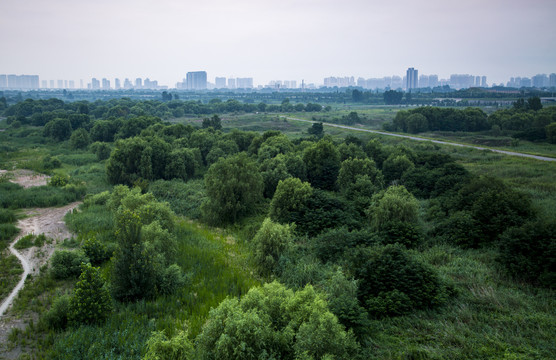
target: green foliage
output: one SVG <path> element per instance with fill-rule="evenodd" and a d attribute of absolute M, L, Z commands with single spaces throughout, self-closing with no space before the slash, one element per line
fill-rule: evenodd
<path fill-rule="evenodd" d="M 272 198 L 274 194 L 279 181 L 284 180 L 292 176 L 288 173 L 287 160 L 284 155 L 280 154 L 275 157 L 270 159 L 266 159 L 261 163 L 260 167 L 261 174 L 263 178 L 264 185 L 264 189 L 263 193 L 266 198 Z"/>
<path fill-rule="evenodd" d="M 79 128 L 72 133 L 70 139 L 70 146 L 74 149 L 83 149 L 87 148 L 87 147 L 91 141 L 89 135 L 89 134 L 86 129 L 80 128 Z"/>
<path fill-rule="evenodd" d="M 16 221 L 16 216 L 14 211 L 10 209 L 4 208 L 0 208 L 0 224 L 7 223 L 12 223 Z"/>
<path fill-rule="evenodd" d="M 556 144 L 556 122 L 553 123 L 546 126 L 546 134 L 548 141 L 552 144 Z"/>
<path fill-rule="evenodd" d="M 96 155 L 98 160 L 101 161 L 109 158 L 110 157 L 111 149 L 110 145 L 104 142 L 101 142 L 97 141 L 90 144 L 89 149 L 92 152 Z"/>
<path fill-rule="evenodd" d="M 207 202 L 203 204 L 202 210 L 205 218 L 212 223 L 225 223 L 234 222 L 246 215 L 252 213 L 255 207 L 262 201 L 263 189 L 263 180 L 254 162 L 249 159 L 246 154 L 242 153 L 225 159 L 221 159 L 210 167 L 205 176 L 205 186 L 208 198 Z"/>
<path fill-rule="evenodd" d="M 67 204 L 80 198 L 84 195 L 85 188 L 81 186 L 65 187 L 62 188 L 49 186 L 43 186 L 33 187 L 25 189 L 19 185 L 8 182 L 0 183 L 0 206 L 4 208 L 10 208 L 15 209 L 19 208 L 42 207 L 58 206 Z"/>
<path fill-rule="evenodd" d="M 323 134 L 324 136 L 323 124 L 321 123 L 313 123 L 309 129 L 307 131 L 308 134 L 316 136 L 318 138 L 322 138 Z"/>
<path fill-rule="evenodd" d="M 157 275 L 155 271 L 154 254 L 148 252 L 144 244 L 141 240 L 140 233 L 142 225 L 140 216 L 127 208 L 123 208 L 118 211 L 116 220 L 117 224 L 116 234 L 118 239 L 119 247 L 115 255 L 113 266 L 111 281 L 111 289 L 113 297 L 120 301 L 134 301 L 144 298 L 150 298 L 155 296 Z"/>
<path fill-rule="evenodd" d="M 538 220 L 534 222 L 528 222 L 520 227 L 514 227 L 507 230 L 501 235 L 499 244 L 500 252 L 498 261 L 503 264 L 507 272 L 511 275 L 521 280 L 525 280 L 531 282 L 547 287 L 552 288 L 556 287 L 556 223 L 552 220 Z"/>
<path fill-rule="evenodd" d="M 392 186 L 385 190 L 373 196 L 371 205 L 368 211 L 372 225 L 375 229 L 380 230 L 387 228 L 389 223 L 394 222 L 407 222 L 412 224 L 416 224 L 418 219 L 419 203 L 412 194 L 407 191 L 404 186 Z"/>
<path fill-rule="evenodd" d="M 58 141 L 63 141 L 69 139 L 72 133 L 72 129 L 70 120 L 66 118 L 57 118 L 50 121 L 45 125 L 43 132 L 45 137 L 50 137 Z"/>
<path fill-rule="evenodd" d="M 193 219 L 199 219 L 201 216 L 201 205 L 206 199 L 206 192 L 204 188 L 204 182 L 201 180 L 191 180 L 186 183 L 176 179 L 171 181 L 161 180 L 157 180 L 149 185 L 149 191 L 160 201 L 165 201 L 169 203 L 171 209 L 177 214 L 183 215 Z"/>
<path fill-rule="evenodd" d="M 46 312 L 41 320 L 45 323 L 48 328 L 58 331 L 64 330 L 68 324 L 68 315 L 70 312 L 70 308 L 71 296 L 67 294 L 58 297 L 54 300 L 50 309 Z"/>
<path fill-rule="evenodd" d="M 76 277 L 81 273 L 81 263 L 88 263 L 89 259 L 80 251 L 56 250 L 51 259 L 51 273 L 55 279 L 66 279 Z"/>
<path fill-rule="evenodd" d="M 403 154 L 391 153 L 391 155 L 384 161 L 382 169 L 386 184 L 390 184 L 394 181 L 401 179 L 405 172 L 412 170 L 414 168 L 414 164 L 412 162 L 407 156 Z"/>
<path fill-rule="evenodd" d="M 58 187 L 63 187 L 69 184 L 69 177 L 64 175 L 56 174 L 49 179 L 48 184 L 49 186 Z"/>
<path fill-rule="evenodd" d="M 310 286 L 295 293 L 277 282 L 273 282 L 260 288 L 252 288 L 241 300 L 228 298 L 216 308 L 212 310 L 202 332 L 196 340 L 201 359 L 225 358 L 230 359 L 289 358 L 299 357 L 310 358 L 325 358 L 350 359 L 357 353 L 358 346 L 351 332 L 346 332 L 335 316 L 329 311 L 325 300 Z"/>
<path fill-rule="evenodd" d="M 92 265 L 99 265 L 110 258 L 111 256 L 110 252 L 109 252 L 104 244 L 100 242 L 97 238 L 93 236 L 85 240 L 82 248 L 85 254 L 89 259 Z"/>
<path fill-rule="evenodd" d="M 258 266 L 262 274 L 269 275 L 274 272 L 280 257 L 291 245 L 292 239 L 292 228 L 288 225 L 282 225 L 277 223 L 273 223 L 270 218 L 266 218 L 263 222 L 260 229 L 252 240 L 252 244 L 254 249 L 254 259 Z"/>
<path fill-rule="evenodd" d="M 340 268 L 337 268 L 330 277 L 320 283 L 319 286 L 325 293 L 329 308 L 332 313 L 337 316 L 340 323 L 348 329 L 352 330 L 359 341 L 366 340 L 370 332 L 371 324 L 366 310 L 360 305 L 357 297 L 358 289 L 358 284 L 356 280 L 348 278 Z"/>
<path fill-rule="evenodd" d="M 220 130 L 222 129 L 221 120 L 219 116 L 215 114 L 210 118 L 204 118 L 202 123 L 202 127 L 204 128 L 208 128 L 210 127 L 214 129 L 215 130 Z"/>
<path fill-rule="evenodd" d="M 186 360 L 193 359 L 194 349 L 192 344 L 188 337 L 187 331 L 181 330 L 174 336 L 169 339 L 162 331 L 154 331 L 146 344 L 146 352 L 142 360 Z"/>
<path fill-rule="evenodd" d="M 494 242 L 500 234 L 510 227 L 522 225 L 526 221 L 531 218 L 534 214 L 529 197 L 510 188 L 498 179 L 482 176 L 474 179 L 461 188 L 456 199 L 456 203 L 453 210 L 468 211 L 472 220 L 465 220 L 466 225 L 477 225 L 473 228 L 468 228 L 470 235 L 465 244 L 466 246 L 475 247 L 485 243 Z M 459 214 L 453 214 L 450 216 L 456 216 Z"/>
<path fill-rule="evenodd" d="M 339 153 L 335 145 L 326 139 L 322 139 L 317 143 L 304 150 L 303 159 L 306 165 L 308 179 L 312 186 L 321 189 L 334 190 L 340 167 L 340 162 Z"/>
<path fill-rule="evenodd" d="M 313 190 L 310 184 L 297 178 L 287 178 L 287 179 L 279 181 L 270 205 L 269 215 L 272 220 L 284 223 L 285 221 L 287 224 L 290 212 L 298 211 L 305 205 L 307 200 L 311 197 Z"/>
<path fill-rule="evenodd" d="M 346 199 L 334 193 L 316 189 L 303 205 L 297 210 L 289 212 L 286 223 L 295 223 L 297 232 L 311 236 L 315 236 L 321 232 L 328 229 L 345 225 L 351 228 L 359 227 L 363 219 Z"/>
<path fill-rule="evenodd" d="M 433 269 L 421 262 L 411 255 L 399 245 L 385 245 L 387 246 L 360 249 L 353 259 L 351 265 L 351 270 L 359 283 L 358 297 L 360 301 L 368 310 L 372 316 L 377 317 L 392 315 L 400 315 L 408 313 L 413 309 L 429 308 L 444 303 L 447 295 L 445 287 Z"/>
<path fill-rule="evenodd" d="M 75 287 L 73 296 L 70 301 L 69 307 L 70 309 L 68 318 L 70 323 L 74 325 L 102 323 L 110 314 L 112 307 L 110 296 L 100 272 L 100 268 L 91 267 L 91 264 L 83 264 L 81 274 Z"/>
<path fill-rule="evenodd" d="M 60 160 L 56 157 L 51 157 L 49 154 L 42 159 L 42 168 L 46 170 L 50 170 L 55 169 L 61 167 L 62 164 Z"/>
<path fill-rule="evenodd" d="M 35 236 L 32 234 L 28 234 L 19 239 L 15 245 L 14 244 L 14 249 L 21 250 L 33 247 L 34 245 Z"/>
<path fill-rule="evenodd" d="M 340 262 L 345 256 L 345 252 L 350 250 L 359 246 L 371 246 L 376 244 L 379 240 L 375 235 L 367 229 L 350 231 L 345 227 L 336 227 L 321 233 L 313 239 L 313 248 L 317 257 L 324 262 Z"/>

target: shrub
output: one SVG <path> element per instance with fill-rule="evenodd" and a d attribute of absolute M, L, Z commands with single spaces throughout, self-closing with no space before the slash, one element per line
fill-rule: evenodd
<path fill-rule="evenodd" d="M 75 251 L 59 250 L 54 252 L 51 261 L 51 270 L 54 278 L 59 279 L 65 279 L 73 277 L 77 277 L 81 272 L 81 263 L 88 263 L 89 259 L 80 251 Z"/>
<path fill-rule="evenodd" d="M 48 328 L 55 330 L 63 330 L 67 327 L 68 323 L 68 312 L 69 314 L 71 296 L 66 294 L 56 298 L 53 303 L 50 309 L 45 314 L 42 320 L 43 320 Z"/>
<path fill-rule="evenodd" d="M 92 265 L 99 265 L 110 258 L 110 255 L 107 250 L 105 245 L 98 240 L 94 236 L 84 241 L 83 248 L 82 248 L 85 254 L 89 259 Z"/>
<path fill-rule="evenodd" d="M 11 240 L 14 236 L 18 234 L 20 230 L 14 225 L 12 224 L 0 224 L 0 241 L 7 241 Z"/>
<path fill-rule="evenodd" d="M 371 205 L 368 211 L 371 221 L 372 226 L 377 230 L 381 230 L 388 226 L 392 222 L 406 222 L 414 224 L 417 223 L 418 217 L 419 203 L 412 194 L 407 191 L 405 187 L 401 186 L 392 186 L 385 190 L 373 196 Z"/>
<path fill-rule="evenodd" d="M 154 331 L 146 344 L 146 352 L 142 360 L 172 360 L 176 359 L 185 360 L 193 359 L 194 350 L 193 346 L 187 335 L 187 331 L 180 331 L 172 338 L 168 339 L 164 333 L 160 331 Z"/>
<path fill-rule="evenodd" d="M 547 287 L 552 288 L 556 287 L 556 222 L 545 220 L 538 220 L 534 222 L 529 222 L 520 227 L 511 228 L 504 232 L 500 238 L 499 254 L 498 261 L 503 264 L 507 272 L 516 278 L 528 281 Z"/>
<path fill-rule="evenodd" d="M 26 249 L 30 248 L 34 246 L 34 242 L 35 236 L 32 234 L 28 234 L 19 239 L 15 245 L 14 246 L 15 249 L 20 250 Z"/>
<path fill-rule="evenodd" d="M 184 285 L 185 281 L 181 268 L 177 264 L 173 264 L 168 267 L 162 272 L 162 276 L 158 284 L 158 289 L 161 294 L 171 294 L 175 292 L 179 288 Z"/>
<path fill-rule="evenodd" d="M 56 174 L 49 179 L 48 185 L 55 187 L 62 187 L 66 186 L 69 182 L 69 177 L 64 175 Z"/>
<path fill-rule="evenodd" d="M 58 158 L 54 157 L 52 157 L 48 155 L 42 159 L 42 165 L 43 169 L 48 170 L 56 169 L 57 168 L 61 167 L 62 163 L 61 162 Z"/>
<path fill-rule="evenodd" d="M 201 358 L 242 359 L 272 358 L 281 359 L 292 358 L 319 359 L 323 358 L 352 359 L 359 349 L 352 333 L 345 330 L 336 317 L 329 311 L 326 301 L 310 285 L 296 292 L 287 289 L 276 281 L 258 288 L 252 288 L 242 299 L 232 298 L 225 299 L 216 309 L 211 310 L 209 317 L 197 339 L 197 346 Z"/>
<path fill-rule="evenodd" d="M 82 271 L 74 290 L 74 294 L 70 301 L 70 305 L 69 320 L 71 325 L 90 324 L 99 323 L 105 320 L 109 315 L 112 309 L 112 305 L 109 293 L 101 276 L 99 268 L 92 267 L 91 264 L 83 264 L 81 267 Z"/>
<path fill-rule="evenodd" d="M 11 223 L 16 221 L 16 218 L 15 213 L 13 210 L 9 209 L 0 208 L 0 224 L 5 223 Z"/>
<path fill-rule="evenodd" d="M 252 241 L 254 249 L 254 257 L 255 261 L 259 267 L 261 273 L 268 275 L 274 272 L 275 268 L 282 253 L 288 249 L 292 241 L 292 228 L 288 225 L 282 225 L 277 223 L 273 223 L 268 217 L 263 222 L 261 227 L 256 234 Z"/>
<path fill-rule="evenodd" d="M 326 262 L 330 261 L 333 262 L 339 261 L 347 250 L 354 248 L 357 246 L 369 246 L 374 245 L 379 241 L 375 234 L 366 230 L 357 230 L 349 231 L 347 227 L 340 227 L 338 228 L 334 228 L 320 234 L 313 239 L 313 247 L 317 256 L 321 261 Z"/>
<path fill-rule="evenodd" d="M 358 297 L 360 301 L 374 317 L 405 314 L 414 309 L 428 308 L 442 303 L 446 297 L 446 289 L 437 274 L 427 265 L 419 261 L 400 245 L 396 244 L 358 250 L 350 265 L 355 278 L 359 280 Z"/>

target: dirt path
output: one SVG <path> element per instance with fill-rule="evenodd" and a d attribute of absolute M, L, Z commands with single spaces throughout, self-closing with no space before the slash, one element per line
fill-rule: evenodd
<path fill-rule="evenodd" d="M 397 137 L 409 139 L 419 141 L 427 141 L 438 144 L 455 146 L 471 148 L 479 150 L 486 150 L 513 156 L 517 156 L 529 158 L 544 161 L 556 161 L 556 158 L 547 157 L 528 154 L 496 149 L 482 147 L 464 144 L 450 142 L 438 140 L 433 140 L 414 136 L 397 134 L 375 130 L 364 129 L 350 126 L 327 123 L 323 123 L 323 125 L 340 128 L 364 132 L 374 133 L 384 135 Z M 280 116 L 289 120 L 300 121 L 310 123 L 320 123 L 319 121 L 315 121 L 285 116 Z"/>
<path fill-rule="evenodd" d="M 0 307 L 0 317 L 2 317 L 17 294 L 21 289 L 28 274 L 37 274 L 40 268 L 46 263 L 53 253 L 57 242 L 72 236 L 66 227 L 63 218 L 65 214 L 78 206 L 81 202 L 75 202 L 63 207 L 57 208 L 39 208 L 26 210 L 25 213 L 28 217 L 18 221 L 17 227 L 22 231 L 9 246 L 9 250 L 19 259 L 23 266 L 24 272 L 20 281 L 5 300 Z M 29 234 L 36 235 L 43 234 L 47 237 L 55 240 L 51 244 L 45 243 L 41 248 L 33 247 L 21 251 L 16 250 L 14 246 L 20 238 Z"/>
<path fill-rule="evenodd" d="M 0 358 L 15 359 L 23 352 L 20 348 L 8 349 L 8 335 L 12 329 L 17 328 L 22 330 L 26 327 L 26 323 L 30 318 L 36 321 L 36 316 L 26 316 L 26 318 L 18 318 L 9 312 L 10 307 L 18 293 L 25 284 L 25 280 L 29 274 L 36 275 L 42 266 L 46 264 L 53 253 L 58 242 L 72 236 L 65 225 L 63 219 L 66 213 L 77 207 L 81 202 L 75 202 L 62 207 L 52 208 L 36 208 L 24 210 L 26 217 L 18 221 L 17 226 L 21 230 L 19 234 L 9 247 L 9 251 L 17 257 L 22 264 L 24 272 L 20 281 L 0 306 Z M 0 170 L 0 176 L 6 174 L 12 182 L 17 183 L 26 188 L 34 186 L 46 185 L 49 176 L 33 172 L 29 170 L 18 170 L 10 171 Z M 13 247 L 20 238 L 29 234 L 37 235 L 42 234 L 54 240 L 50 243 L 46 243 L 39 247 L 33 247 L 19 251 Z"/>
<path fill-rule="evenodd" d="M 17 225 L 21 230 L 20 234 L 10 245 L 9 249 L 21 262 L 23 266 L 24 272 L 20 281 L 10 294 L 4 301 L 0 307 L 0 358 L 15 359 L 22 353 L 22 349 L 17 347 L 12 349 L 5 348 L 8 344 L 8 337 L 11 330 L 17 328 L 24 330 L 29 319 L 37 320 L 36 316 L 33 317 L 19 318 L 9 313 L 9 308 L 18 293 L 24 286 L 26 277 L 30 274 L 37 275 L 42 265 L 47 263 L 54 251 L 57 243 L 64 239 L 72 237 L 63 220 L 64 215 L 78 206 L 81 202 L 75 202 L 59 208 L 42 208 L 30 209 L 24 210 L 28 217 L 18 221 Z M 45 243 L 41 248 L 34 247 L 19 251 L 13 248 L 16 242 L 22 237 L 28 234 L 33 234 L 37 235 L 43 233 L 49 238 L 54 240 L 49 244 Z"/>

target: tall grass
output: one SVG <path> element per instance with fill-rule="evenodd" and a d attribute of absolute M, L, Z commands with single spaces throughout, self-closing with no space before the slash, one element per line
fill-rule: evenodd
<path fill-rule="evenodd" d="M 62 188 L 47 186 L 34 187 L 25 189 L 19 185 L 8 182 L 0 182 L 0 207 L 13 209 L 33 207 L 48 207 L 64 205 L 71 202 L 78 200 L 84 195 L 84 189 L 80 187 L 70 186 L 72 187 Z"/>

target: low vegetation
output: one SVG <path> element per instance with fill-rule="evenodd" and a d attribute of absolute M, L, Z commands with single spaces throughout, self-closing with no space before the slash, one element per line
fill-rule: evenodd
<path fill-rule="evenodd" d="M 165 103 L 122 100 L 92 103 L 25 102 L 8 108 L 9 116 L 19 116 L 20 125 L 0 134 L 10 148 L 2 156 L 1 164 L 24 164 L 31 155 L 30 145 L 44 146 L 50 154 L 39 162 L 52 168 L 49 185 L 27 189 L 3 180 L 0 185 L 4 210 L 0 211 L 2 244 L 14 239 L 17 209 L 32 206 L 56 206 L 83 198 L 83 206 L 65 216 L 67 225 L 77 236 L 64 249 L 58 248 L 49 263 L 20 293 L 12 310 L 15 314 L 38 313 L 40 321 L 10 335 L 12 345 L 29 346 L 37 358 L 73 359 L 252 358 L 352 359 L 415 358 L 552 358 L 556 353 L 554 342 L 555 225 L 552 210 L 556 203 L 555 166 L 468 149 L 450 149 L 430 144 L 328 131 L 318 124 L 289 132 L 267 130 L 263 132 L 232 130 L 218 115 L 208 116 L 197 125 L 162 122 L 169 113 L 182 116 L 189 102 Z M 465 110 L 422 108 L 398 112 L 393 121 L 397 131 L 421 132 L 453 126 L 469 131 L 488 131 L 491 117 L 474 108 Z M 230 112 L 235 102 L 212 102 L 189 111 L 193 113 Z M 310 112 L 314 105 L 297 106 L 288 102 L 280 104 L 280 111 Z M 39 237 L 26 236 L 17 243 L 22 248 L 41 245 Z M 20 145 L 12 140 L 26 131 L 37 131 Z M 341 121 L 357 123 L 356 115 L 348 113 Z M 513 112 L 549 111 L 515 107 Z M 438 124 L 426 118 L 434 115 Z"/>

